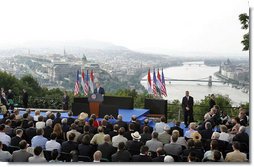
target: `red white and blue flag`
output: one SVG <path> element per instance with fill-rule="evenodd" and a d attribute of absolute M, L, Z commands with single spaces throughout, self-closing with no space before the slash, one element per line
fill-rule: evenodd
<path fill-rule="evenodd" d="M 148 94 L 152 94 L 153 93 L 152 88 L 151 76 L 150 71 L 150 67 L 148 71 L 147 82 L 147 88 Z"/>
<path fill-rule="evenodd" d="M 89 84 L 90 88 L 90 90 L 93 94 L 94 88 L 94 77 L 93 70 L 91 70 L 90 75 L 90 80 Z"/>
<path fill-rule="evenodd" d="M 88 95 L 89 91 L 89 73 L 87 69 L 87 71 L 85 81 L 84 90 L 85 88 L 84 92 L 85 90 L 85 95 Z"/>
<path fill-rule="evenodd" d="M 78 95 L 79 93 L 79 70 L 77 70 L 77 76 L 74 90 L 74 96 Z"/>
<path fill-rule="evenodd" d="M 162 81 L 161 79 L 162 84 L 161 88 L 161 92 L 163 96 L 167 97 L 167 93 L 166 88 L 164 75 L 163 70 L 162 68 Z"/>
<path fill-rule="evenodd" d="M 83 89 L 84 95 L 87 95 L 85 88 L 85 75 L 84 70 L 82 70 L 81 79 L 81 84 Z"/>

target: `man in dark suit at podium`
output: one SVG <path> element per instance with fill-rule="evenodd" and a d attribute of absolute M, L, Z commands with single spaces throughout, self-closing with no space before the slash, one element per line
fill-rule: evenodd
<path fill-rule="evenodd" d="M 194 121 L 193 116 L 193 106 L 194 102 L 193 97 L 189 96 L 189 91 L 187 91 L 186 90 L 185 95 L 182 100 L 182 107 L 184 114 L 184 122 L 186 126 L 186 128 L 188 127 L 188 123 L 189 123 L 193 122 Z M 188 121 L 188 116 L 189 118 L 189 122 Z"/>
<path fill-rule="evenodd" d="M 97 82 L 96 84 L 96 88 L 94 89 L 94 93 L 97 94 L 98 93 L 104 96 L 105 94 L 104 88 L 103 88 L 99 85 L 101 84 Z"/>

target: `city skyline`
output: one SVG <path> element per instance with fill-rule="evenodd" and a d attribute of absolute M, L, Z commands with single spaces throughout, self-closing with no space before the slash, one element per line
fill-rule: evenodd
<path fill-rule="evenodd" d="M 219 1 L 205 1 L 195 0 L 190 2 L 181 0 L 176 2 L 156 1 L 140 1 L 136 2 L 132 1 L 128 1 L 119 2 L 112 0 L 106 2 L 92 1 L 94 2 L 82 1 L 75 1 L 75 3 L 68 1 L 54 2 L 44 1 L 35 2 L 26 0 L 21 2 L 15 1 L 1 2 L 0 15 L 2 21 L 0 45 L 0 48 L 13 47 L 22 47 L 23 44 L 35 41 L 51 41 L 55 42 L 59 41 L 63 42 L 68 41 L 91 40 L 107 42 L 129 48 L 129 49 L 144 52 L 154 52 L 162 54 L 168 54 L 176 52 L 199 52 L 224 54 L 227 53 L 248 55 L 248 52 L 242 52 L 242 45 L 241 42 L 243 34 L 247 32 L 242 30 L 238 16 L 242 13 L 249 13 L 248 1 L 231 1 L 227 0 Z"/>

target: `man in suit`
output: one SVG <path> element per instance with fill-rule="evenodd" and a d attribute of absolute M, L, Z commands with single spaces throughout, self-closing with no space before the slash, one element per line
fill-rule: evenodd
<path fill-rule="evenodd" d="M 69 96 L 67 95 L 67 91 L 64 91 L 64 94 L 62 100 L 62 109 L 64 110 L 68 110 L 69 106 L 68 108 L 69 104 L 68 106 L 69 102 Z"/>
<path fill-rule="evenodd" d="M 117 118 L 118 121 L 115 123 L 118 124 L 119 128 L 123 127 L 125 130 L 126 132 L 128 130 L 128 126 L 127 123 L 122 120 L 122 115 L 119 114 Z"/>
<path fill-rule="evenodd" d="M 152 162 L 152 158 L 148 155 L 149 150 L 148 146 L 144 145 L 145 146 L 142 146 L 140 150 L 140 154 L 138 155 L 136 155 L 132 156 L 132 161 L 135 162 Z"/>
<path fill-rule="evenodd" d="M 120 142 L 118 145 L 118 151 L 116 153 L 111 156 L 112 160 L 112 162 L 129 162 L 131 159 L 131 155 L 128 150 L 125 149 L 125 144 L 124 142 Z"/>
<path fill-rule="evenodd" d="M 78 143 L 76 142 L 74 142 L 75 135 L 74 133 L 70 133 L 69 138 L 69 140 L 62 143 L 61 151 L 67 153 L 69 153 L 73 150 L 78 150 Z"/>
<path fill-rule="evenodd" d="M 26 90 L 24 88 L 23 91 L 22 99 L 23 103 L 23 107 L 26 108 L 28 107 L 28 94 Z"/>
<path fill-rule="evenodd" d="M 12 146 L 17 146 L 18 147 L 19 146 L 19 142 L 22 140 L 23 130 L 21 129 L 17 129 L 16 132 L 16 136 L 11 139 L 11 143 L 9 144 Z"/>
<path fill-rule="evenodd" d="M 194 101 L 192 96 L 189 96 L 189 91 L 187 91 L 186 90 L 185 95 L 182 99 L 182 107 L 184 114 L 184 122 L 186 126 L 185 128 L 189 127 L 188 126 L 188 116 L 189 118 L 189 123 L 192 122 L 194 122 L 193 113 L 193 107 Z"/>
<path fill-rule="evenodd" d="M 32 157 L 33 155 L 31 153 L 27 152 L 27 148 L 28 146 L 26 141 L 24 140 L 23 140 L 19 143 L 20 149 L 21 150 L 15 151 L 13 152 L 12 157 L 13 162 L 28 162 L 29 157 Z"/>
<path fill-rule="evenodd" d="M 3 145 L 1 141 L 0 142 L 0 162 L 10 162 L 12 157 L 12 155 L 7 151 L 3 151 L 2 148 L 3 150 Z"/>
<path fill-rule="evenodd" d="M 164 145 L 164 149 L 167 155 L 172 155 L 179 156 L 182 152 L 182 146 L 180 144 L 176 143 L 178 138 L 178 136 L 176 135 L 172 135 L 172 140 L 170 144 L 166 144 Z"/>
<path fill-rule="evenodd" d="M 111 156 L 116 152 L 116 148 L 114 148 L 110 142 L 110 137 L 109 135 L 105 135 L 104 138 L 104 143 L 99 145 L 98 146 L 98 150 L 101 151 L 102 154 L 102 158 L 106 158 L 107 160 L 111 161 Z"/>
<path fill-rule="evenodd" d="M 205 125 L 205 130 L 203 130 L 199 131 L 200 135 L 201 133 L 202 139 L 211 139 L 211 137 L 213 133 L 214 132 L 212 128 L 212 124 L 210 122 L 206 122 Z"/>
<path fill-rule="evenodd" d="M 104 88 L 103 88 L 99 85 L 101 84 L 97 82 L 96 84 L 96 88 L 94 89 L 94 93 L 97 94 L 98 93 L 104 96 L 105 94 Z"/>

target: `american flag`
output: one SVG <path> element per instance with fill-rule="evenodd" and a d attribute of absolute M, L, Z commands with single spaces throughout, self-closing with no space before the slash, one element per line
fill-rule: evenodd
<path fill-rule="evenodd" d="M 74 92 L 74 96 L 78 95 L 79 93 L 79 70 L 77 70 L 77 79 L 75 85 Z"/>
<path fill-rule="evenodd" d="M 157 91 L 156 78 L 155 70 L 154 68 L 153 77 L 153 92 L 154 96 L 157 96 Z"/>
<path fill-rule="evenodd" d="M 81 84 L 83 89 L 84 95 L 87 95 L 85 88 L 85 74 L 83 69 L 82 71 L 81 80 Z"/>
<path fill-rule="evenodd" d="M 167 93 L 166 88 L 164 75 L 163 70 L 162 68 L 162 79 L 161 83 L 162 82 L 161 90 L 162 96 L 163 94 L 166 98 L 167 97 Z"/>
<path fill-rule="evenodd" d="M 86 75 L 85 83 L 84 87 L 85 95 L 88 95 L 89 91 L 89 76 L 88 69 Z"/>

